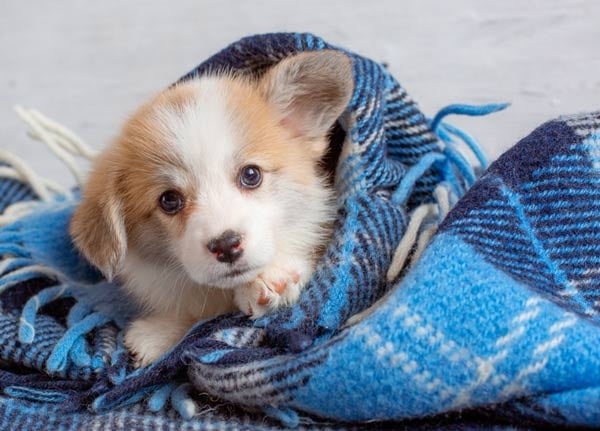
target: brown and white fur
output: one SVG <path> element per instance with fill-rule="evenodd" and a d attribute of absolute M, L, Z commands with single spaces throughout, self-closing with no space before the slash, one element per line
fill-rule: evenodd
<path fill-rule="evenodd" d="M 169 349 L 199 320 L 238 309 L 256 318 L 278 307 L 292 304 L 313 272 L 317 251 L 327 239 L 329 225 L 333 215 L 332 193 L 318 165 L 327 149 L 328 134 L 336 119 L 344 112 L 352 92 L 351 68 L 348 56 L 332 51 L 296 55 L 283 60 L 258 79 L 225 74 L 202 77 L 180 83 L 163 92 L 137 110 L 125 124 L 119 137 L 96 159 L 81 202 L 72 219 L 70 229 L 75 245 L 83 255 L 110 279 L 117 278 L 125 289 L 146 311 L 126 328 L 125 342 L 140 366 L 152 362 Z M 249 188 L 242 184 L 241 172 L 256 174 L 256 168 L 262 176 L 259 186 Z M 226 237 L 224 232 L 235 233 L 234 245 L 214 240 Z M 182 205 L 174 212 L 165 212 L 165 205 L 174 203 Z"/>

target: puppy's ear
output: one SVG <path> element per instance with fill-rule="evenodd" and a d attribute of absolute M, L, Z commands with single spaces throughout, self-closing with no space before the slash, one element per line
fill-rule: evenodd
<path fill-rule="evenodd" d="M 282 115 L 282 124 L 290 129 L 295 137 L 302 137 L 310 139 L 322 139 L 345 110 L 351 97 L 354 85 L 353 81 L 351 63 L 349 57 L 338 51 L 325 50 L 317 52 L 303 53 L 287 58 L 268 70 L 260 82 L 261 88 L 266 97 Z"/>
<path fill-rule="evenodd" d="M 113 278 L 124 258 L 127 246 L 126 232 L 121 202 L 118 196 L 117 185 L 117 173 L 111 171 L 109 162 L 105 158 L 99 160 L 83 193 L 82 201 L 72 217 L 70 224 L 70 232 L 75 245 L 88 261 L 98 268 L 109 281 Z"/>

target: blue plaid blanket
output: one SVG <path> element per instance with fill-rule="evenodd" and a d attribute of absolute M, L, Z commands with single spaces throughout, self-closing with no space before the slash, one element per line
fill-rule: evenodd
<path fill-rule="evenodd" d="M 546 123 L 500 158 L 476 182 L 476 172 L 456 148 L 459 141 L 468 145 L 485 168 L 485 159 L 470 136 L 443 120 L 447 114 L 481 115 L 503 108 L 503 104 L 481 107 L 451 106 L 428 120 L 399 84 L 380 64 L 345 50 L 352 61 L 355 89 L 348 111 L 350 120 L 333 135 L 332 146 L 339 145 L 336 179 L 338 217 L 333 238 L 298 303 L 254 322 L 237 313 L 198 323 L 177 346 L 148 368 L 134 369 L 122 341 L 123 330 L 134 309 L 124 298 L 76 253 L 66 231 L 78 193 L 57 195 L 24 179 L 0 179 L 0 257 L 0 429 L 192 429 L 363 428 L 466 429 L 493 426 L 600 426 L 600 369 L 597 286 L 600 282 L 598 227 L 600 223 L 600 114 L 567 117 Z M 215 55 L 182 79 L 216 70 L 234 69 L 239 73 L 258 74 L 284 57 L 306 50 L 339 49 L 310 34 L 273 34 L 242 39 Z"/>

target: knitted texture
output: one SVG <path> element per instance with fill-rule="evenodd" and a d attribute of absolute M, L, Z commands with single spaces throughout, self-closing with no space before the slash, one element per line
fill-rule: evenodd
<path fill-rule="evenodd" d="M 439 219 L 476 179 L 472 168 L 456 150 L 453 136 L 475 148 L 469 136 L 441 120 L 448 113 L 480 115 L 504 108 L 452 106 L 429 121 L 392 76 L 381 65 L 343 49 L 353 63 L 354 92 L 343 121 L 343 146 L 335 174 L 338 214 L 333 237 L 298 303 L 253 322 L 238 313 L 198 323 L 171 351 L 147 368 L 134 370 L 122 340 L 123 330 L 135 309 L 112 284 L 107 283 L 77 254 L 68 235 L 68 222 L 77 203 L 77 195 L 33 204 L 25 216 L 0 229 L 0 331 L 2 368 L 0 408 L 6 424 L 20 424 L 16 429 L 64 427 L 79 428 L 106 422 L 113 429 L 160 429 L 167 427 L 238 429 L 266 429 L 280 426 L 351 428 L 358 422 L 409 420 L 482 406 L 464 419 L 459 415 L 405 423 L 415 427 L 490 425 L 499 412 L 519 412 L 520 418 L 558 423 L 593 423 L 585 411 L 574 417 L 569 407 L 596 394 L 581 382 L 594 377 L 594 329 L 587 306 L 567 313 L 574 303 L 556 300 L 558 287 L 534 288 L 489 258 L 505 251 L 484 250 L 454 223 L 487 204 L 488 194 L 478 198 L 478 187 L 466 196 L 414 269 L 389 282 L 387 274 L 399 243 L 418 208 L 435 206 Z M 304 51 L 337 48 L 310 34 L 273 34 L 242 39 L 212 57 L 181 79 L 232 69 L 237 73 L 258 75 L 283 58 Z M 597 123 L 591 118 L 565 127 L 583 146 Z M 537 231 L 530 229 L 523 235 L 535 239 L 522 245 L 527 256 L 538 252 Z M 584 364 L 580 370 L 566 367 L 575 360 L 565 352 L 573 343 Z M 538 144 L 534 155 L 559 152 L 562 135 L 541 151 Z M 0 208 L 17 200 L 12 193 L 0 196 Z M 528 144 L 520 144 L 512 153 L 527 153 Z M 552 255 L 527 263 L 545 265 Z M 549 354 L 557 355 L 557 361 L 540 361 Z M 0 181 L 9 190 L 14 180 Z M 545 410 L 557 411 L 556 415 L 540 415 Z M 549 167 L 554 159 L 549 156 L 543 160 Z M 438 221 L 426 219 L 426 228 Z M 490 405 L 506 402 L 492 411 Z"/>

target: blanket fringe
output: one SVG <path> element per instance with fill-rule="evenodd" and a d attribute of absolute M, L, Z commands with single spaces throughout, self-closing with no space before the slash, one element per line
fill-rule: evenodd
<path fill-rule="evenodd" d="M 88 160 L 94 159 L 97 153 L 84 143 L 82 139 L 72 132 L 37 111 L 33 109 L 26 109 L 20 106 L 15 106 L 16 113 L 30 126 L 31 130 L 29 134 L 32 138 L 44 143 L 58 158 L 66 164 L 80 188 L 85 184 L 85 175 L 83 171 L 77 164 L 74 156 L 82 157 Z"/>
<path fill-rule="evenodd" d="M 77 164 L 75 157 L 80 157 L 90 161 L 94 159 L 97 153 L 75 134 L 34 109 L 27 109 L 20 106 L 15 106 L 16 113 L 30 128 L 29 136 L 45 144 L 51 152 L 69 168 L 79 188 L 83 187 L 85 180 L 85 176 L 82 169 Z M 19 181 L 29 186 L 37 197 L 39 201 L 18 202 L 6 208 L 0 216 L 0 227 L 10 224 L 31 213 L 40 201 L 46 202 L 58 199 L 63 200 L 73 200 L 73 195 L 72 191 L 49 179 L 41 177 L 23 161 L 19 158 L 5 150 L 0 149 L 0 163 L 5 165 L 0 167 L 0 177 Z"/>
<path fill-rule="evenodd" d="M 60 373 L 65 371 L 70 360 L 78 367 L 91 367 L 97 370 L 104 367 L 105 361 L 98 357 L 92 358 L 90 354 L 92 350 L 85 338 L 86 334 L 107 323 L 109 319 L 101 313 L 94 312 L 86 306 L 76 303 L 69 312 L 67 319 L 67 331 L 55 346 L 46 363 L 47 372 Z M 83 171 L 77 164 L 76 157 L 92 160 L 97 153 L 72 132 L 35 110 L 16 106 L 15 110 L 17 114 L 30 128 L 29 136 L 45 144 L 58 159 L 64 162 L 72 174 L 77 184 L 81 188 L 86 180 Z M 0 177 L 18 181 L 30 187 L 37 199 L 15 203 L 7 207 L 0 216 L 0 228 L 12 224 L 34 212 L 41 203 L 59 200 L 69 201 L 74 199 L 73 192 L 53 181 L 39 176 L 23 161 L 4 150 L 0 150 L 0 163 L 5 163 L 0 168 Z M 51 268 L 37 264 L 30 257 L 29 253 L 16 242 L 18 236 L 9 230 L 0 234 L 0 253 L 4 258 L 0 263 L 0 293 L 19 283 L 41 277 L 46 277 L 57 280 L 65 279 L 63 274 Z M 72 296 L 69 286 L 65 284 L 59 284 L 42 290 L 27 300 L 19 317 L 18 338 L 20 343 L 29 344 L 34 341 L 36 332 L 36 318 L 39 310 L 45 305 L 58 299 Z"/>
<path fill-rule="evenodd" d="M 432 129 L 440 139 L 442 144 L 441 153 L 435 152 L 424 155 L 419 161 L 409 169 L 392 196 L 392 202 L 399 206 L 405 205 L 418 179 L 437 164 L 442 175 L 442 181 L 434 190 L 435 203 L 425 203 L 414 209 L 410 216 L 406 231 L 395 251 L 386 276 L 389 282 L 395 280 L 405 267 L 410 256 L 412 264 L 417 261 L 452 206 L 476 181 L 477 176 L 472 166 L 458 149 L 457 138 L 466 144 L 478 161 L 482 170 L 487 169 L 488 161 L 480 146 L 474 138 L 460 129 L 442 121 L 448 114 L 478 116 L 487 115 L 508 108 L 508 103 L 476 106 L 461 104 L 450 105 L 440 110 L 430 121 Z M 454 169 L 458 170 L 459 176 L 454 173 Z"/>

